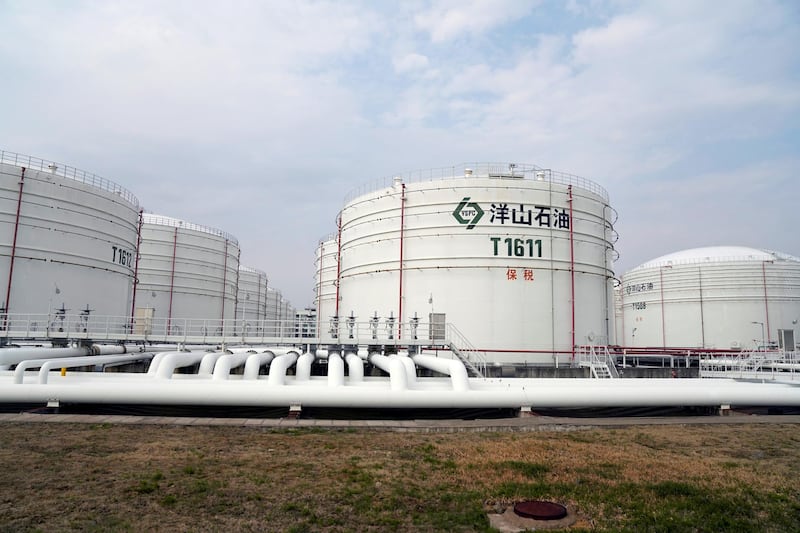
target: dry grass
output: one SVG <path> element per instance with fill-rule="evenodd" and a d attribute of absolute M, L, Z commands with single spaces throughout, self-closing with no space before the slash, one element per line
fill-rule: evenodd
<path fill-rule="evenodd" d="M 800 427 L 793 425 L 745 426 L 677 426 L 533 433 L 441 433 L 431 434 L 354 431 L 269 430 L 227 427 L 174 427 L 49 424 L 5 424 L 0 427 L 0 495 L 0 531 L 464 531 L 489 529 L 485 511 L 520 498 L 550 498 L 576 506 L 585 529 L 645 531 L 800 531 Z"/>

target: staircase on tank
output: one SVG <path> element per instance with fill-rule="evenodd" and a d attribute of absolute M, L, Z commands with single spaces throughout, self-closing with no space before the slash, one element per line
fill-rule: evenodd
<path fill-rule="evenodd" d="M 474 365 L 470 359 L 463 354 L 455 345 L 452 341 L 449 345 L 449 348 L 454 355 L 462 362 L 472 377 L 484 378 L 484 374 Z"/>
<path fill-rule="evenodd" d="M 614 363 L 613 357 L 609 353 L 607 346 L 598 347 L 592 345 L 580 347 L 578 351 L 580 366 L 590 368 L 592 377 L 598 379 L 608 379 L 619 378 L 619 374 Z M 598 349 L 603 350 L 598 353 Z"/>

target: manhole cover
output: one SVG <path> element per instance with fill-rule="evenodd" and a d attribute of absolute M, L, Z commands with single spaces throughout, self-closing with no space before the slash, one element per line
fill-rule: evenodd
<path fill-rule="evenodd" d="M 567 516 L 567 511 L 566 507 L 554 502 L 535 500 L 531 500 L 514 504 L 514 511 L 517 515 L 525 518 L 529 518 L 537 520 L 558 520 Z"/>

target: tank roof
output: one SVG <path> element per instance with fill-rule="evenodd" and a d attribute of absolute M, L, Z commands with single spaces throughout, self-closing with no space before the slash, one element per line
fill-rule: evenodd
<path fill-rule="evenodd" d="M 606 203 L 610 200 L 607 191 L 595 182 L 582 177 L 525 163 L 487 162 L 474 162 L 472 163 L 462 163 L 454 166 L 411 171 L 384 177 L 365 184 L 350 191 L 345 198 L 345 204 L 358 197 L 385 188 L 390 187 L 398 182 L 408 184 L 450 179 L 499 178 L 524 179 L 569 185 L 584 189 L 600 196 Z"/>
<path fill-rule="evenodd" d="M 233 235 L 218 229 L 189 222 L 172 217 L 147 213 L 143 213 L 143 222 L 148 224 L 161 225 L 188 229 L 205 233 L 221 237 L 238 245 L 238 241 Z"/>
<path fill-rule="evenodd" d="M 632 271 L 670 265 L 713 263 L 738 262 L 746 262 L 783 261 L 800 262 L 799 258 L 784 253 L 739 246 L 714 246 L 689 249 L 661 256 L 635 267 Z"/>
<path fill-rule="evenodd" d="M 122 198 L 139 208 L 139 201 L 133 193 L 110 180 L 94 174 L 67 165 L 9 151 L 0 150 L 0 162 L 11 165 L 44 172 L 48 172 L 61 177 L 77 181 L 103 190 L 117 194 Z"/>
<path fill-rule="evenodd" d="M 242 265 L 239 265 L 239 270 L 240 272 L 244 272 L 266 276 L 266 272 L 262 270 Z"/>

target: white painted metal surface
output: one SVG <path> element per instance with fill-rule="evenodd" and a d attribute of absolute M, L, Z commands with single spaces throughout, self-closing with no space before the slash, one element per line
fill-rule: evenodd
<path fill-rule="evenodd" d="M 800 259 L 785 254 L 742 247 L 710 247 L 683 251 L 657 258 L 622 275 L 622 301 L 624 328 L 624 345 L 639 347 L 678 347 L 716 349 L 752 349 L 777 342 L 778 329 L 797 329 L 796 321 L 800 315 Z"/>
<path fill-rule="evenodd" d="M 268 280 L 266 273 L 257 269 L 240 265 L 238 275 L 238 289 L 236 307 L 236 318 L 244 321 L 249 333 L 255 326 L 255 322 L 266 319 Z"/>
<path fill-rule="evenodd" d="M 284 298 L 281 292 L 271 287 L 267 289 L 266 324 L 264 329 L 266 337 L 276 337 L 293 336 L 295 327 L 295 309 L 288 300 Z"/>
<path fill-rule="evenodd" d="M 317 312 L 317 331 L 320 333 L 330 328 L 330 317 L 336 316 L 337 274 L 338 243 L 336 235 L 332 235 L 321 240 L 318 245 L 316 255 L 315 300 Z"/>
<path fill-rule="evenodd" d="M 219 319 L 234 318 L 237 287 L 239 248 L 238 241 L 232 236 L 219 230 L 167 217 L 145 213 L 140 249 L 139 280 L 136 297 L 137 310 L 152 309 L 153 317 L 171 320 L 187 318 Z"/>
<path fill-rule="evenodd" d="M 457 391 L 452 388 L 450 378 L 420 378 L 413 388 L 409 388 L 403 366 L 397 358 L 390 358 L 394 371 L 391 379 L 375 378 L 330 386 L 327 377 L 298 382 L 283 373 L 291 360 L 290 355 L 281 366 L 260 379 L 222 380 L 184 376 L 179 379 L 158 379 L 146 374 L 112 374 L 69 372 L 64 376 L 54 376 L 45 384 L 38 384 L 38 373 L 30 373 L 22 384 L 13 384 L 10 372 L 0 372 L 0 403 L 44 403 L 54 400 L 64 403 L 248 406 L 284 406 L 366 408 L 502 408 L 535 407 L 682 406 L 800 406 L 800 387 L 777 383 L 758 383 L 721 379 L 630 379 L 608 380 L 584 379 L 470 379 L 468 391 Z"/>
<path fill-rule="evenodd" d="M 396 179 L 389 186 L 352 198 L 341 211 L 340 326 L 352 311 L 360 322 L 378 314 L 381 328 L 410 323 L 415 315 L 427 323 L 430 313 L 445 313 L 446 321 L 457 326 L 490 362 L 548 364 L 569 362 L 573 356 L 573 346 L 613 336 L 612 271 L 612 213 L 605 190 L 590 181 L 528 165 L 477 164 L 444 171 L 433 179 L 414 181 L 411 175 Z M 328 306 L 319 319 L 324 323 L 330 319 Z"/>
<path fill-rule="evenodd" d="M 13 153 L 0 151 L 0 287 L 0 307 L 13 313 L 50 313 L 53 317 L 64 308 L 67 312 L 126 316 L 130 313 L 138 218 L 138 200 L 127 190 L 98 176 L 67 166 Z M 49 324 L 41 323 L 39 327 L 45 329 Z M 13 273 L 11 266 L 12 254 L 14 258 Z"/>

